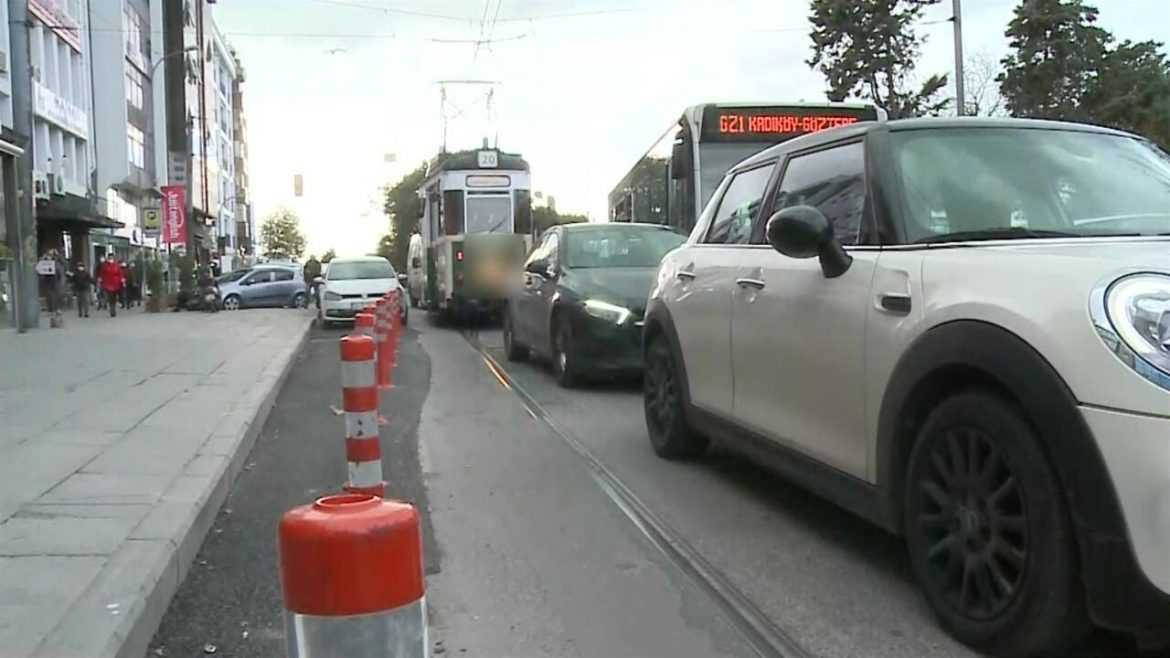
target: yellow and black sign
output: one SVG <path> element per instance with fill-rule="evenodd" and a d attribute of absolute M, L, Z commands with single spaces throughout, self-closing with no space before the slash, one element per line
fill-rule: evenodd
<path fill-rule="evenodd" d="M 142 210 L 142 226 L 145 231 L 152 232 L 158 232 L 161 228 L 161 210 L 157 208 L 146 208 Z"/>

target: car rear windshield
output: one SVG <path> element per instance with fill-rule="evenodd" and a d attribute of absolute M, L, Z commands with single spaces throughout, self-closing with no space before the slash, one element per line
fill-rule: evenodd
<path fill-rule="evenodd" d="M 667 228 L 614 226 L 603 228 L 591 228 L 586 230 L 568 231 L 565 237 L 567 256 L 566 263 L 569 268 L 657 267 L 663 256 L 683 243 L 687 237 Z"/>
<path fill-rule="evenodd" d="M 391 279 L 395 277 L 394 270 L 388 261 L 335 261 L 330 263 L 327 273 L 327 279 L 333 280 Z"/>
<path fill-rule="evenodd" d="M 895 132 L 892 136 L 894 158 L 900 174 L 906 217 L 905 231 L 909 242 L 928 242 L 952 239 L 994 239 L 1004 237 L 1047 237 L 1170 234 L 1170 159 L 1147 142 L 1124 136 L 1093 132 L 1045 129 L 983 128 L 979 129 L 936 129 Z"/>

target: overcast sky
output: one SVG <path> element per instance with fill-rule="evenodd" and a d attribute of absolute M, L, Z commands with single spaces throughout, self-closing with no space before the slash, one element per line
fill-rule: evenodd
<path fill-rule="evenodd" d="M 807 0 L 628 0 L 624 1 L 512 0 L 393 2 L 386 0 L 221 0 L 213 6 L 216 23 L 238 51 L 246 70 L 245 107 L 249 129 L 251 192 L 258 218 L 283 205 L 301 213 L 311 251 L 319 254 L 331 246 L 344 255 L 369 252 L 389 224 L 380 209 L 379 185 L 396 180 L 438 151 L 443 133 L 438 80 L 481 79 L 498 81 L 489 115 L 485 87 L 448 85 L 448 149 L 475 148 L 484 137 L 497 138 L 500 149 L 523 154 L 532 166 L 534 189 L 556 197 L 558 209 L 604 218 L 607 192 L 689 104 L 719 101 L 823 101 L 824 79 L 805 64 L 810 52 Z M 1121 39 L 1170 41 L 1170 0 L 1099 0 L 1100 25 Z M 964 50 L 1000 59 L 1007 46 L 1003 33 L 1016 2 L 1009 0 L 963 0 Z M 954 65 L 950 2 L 929 9 L 921 29 L 929 38 L 917 73 L 947 73 Z M 304 175 L 305 197 L 293 198 L 293 176 Z M 496 41 L 485 47 L 444 41 L 477 39 L 484 35 Z M 396 155 L 396 164 L 383 161 L 387 153 Z"/>

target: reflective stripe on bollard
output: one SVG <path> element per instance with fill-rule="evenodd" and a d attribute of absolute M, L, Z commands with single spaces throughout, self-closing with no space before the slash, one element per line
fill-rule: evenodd
<path fill-rule="evenodd" d="M 340 346 L 342 365 L 342 394 L 346 433 L 345 439 L 348 479 L 344 490 L 367 493 L 378 496 L 384 496 L 385 484 L 383 480 L 379 433 L 378 400 L 375 369 L 375 344 L 371 337 L 363 335 L 341 337 Z"/>
<path fill-rule="evenodd" d="M 281 519 L 278 532 L 282 592 L 284 602 L 287 655 L 291 658 L 390 658 L 421 658 L 427 655 L 428 644 L 420 520 L 417 510 L 409 504 L 382 500 L 362 493 L 325 497 L 315 503 L 290 510 Z"/>

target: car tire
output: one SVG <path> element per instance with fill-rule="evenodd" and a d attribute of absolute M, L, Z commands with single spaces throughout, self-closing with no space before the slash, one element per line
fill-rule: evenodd
<path fill-rule="evenodd" d="M 1075 535 L 1060 483 L 1032 427 L 1012 404 L 992 391 L 970 390 L 947 398 L 930 413 L 921 429 L 907 468 L 903 497 L 906 538 L 913 570 L 928 600 L 946 630 L 963 643 L 998 656 L 1020 657 L 1063 654 L 1080 643 L 1090 626 L 1080 576 Z"/>
<path fill-rule="evenodd" d="M 644 413 L 649 437 L 653 449 L 659 457 L 673 460 L 688 459 L 700 456 L 706 451 L 709 441 L 690 427 L 686 421 L 681 378 L 669 345 L 664 337 L 660 335 L 651 338 L 647 346 L 643 378 Z"/>
<path fill-rule="evenodd" d="M 528 348 L 518 342 L 515 337 L 512 315 L 508 307 L 505 307 L 503 314 L 503 334 L 506 357 L 510 362 L 517 362 L 526 360 L 529 356 L 529 352 Z"/>
<path fill-rule="evenodd" d="M 553 316 L 552 329 L 552 367 L 555 380 L 562 388 L 574 388 L 580 384 L 581 376 L 576 360 L 575 351 L 570 323 L 560 314 Z"/>
<path fill-rule="evenodd" d="M 302 309 L 306 307 L 306 302 L 307 298 L 304 293 L 297 293 L 294 297 L 292 301 L 292 308 L 297 309 Z"/>
<path fill-rule="evenodd" d="M 222 302 L 222 306 L 224 310 L 233 311 L 239 310 L 242 306 L 241 299 L 238 295 L 232 294 L 224 298 Z"/>

